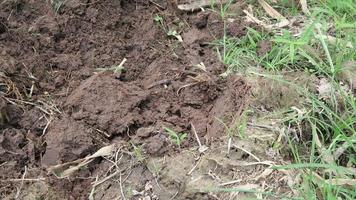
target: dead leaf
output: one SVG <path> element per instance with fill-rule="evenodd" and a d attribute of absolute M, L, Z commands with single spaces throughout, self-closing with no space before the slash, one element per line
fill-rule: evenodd
<path fill-rule="evenodd" d="M 241 185 L 234 187 L 233 188 L 233 189 L 238 191 L 241 190 L 241 191 L 254 190 L 259 188 L 261 187 L 257 184 L 244 184 L 246 185 Z"/>
<path fill-rule="evenodd" d="M 257 24 L 263 27 L 264 28 L 268 31 L 272 31 L 272 27 L 271 26 L 264 23 L 264 22 L 253 16 L 253 14 L 252 14 L 248 11 L 247 10 L 243 10 L 243 11 L 246 15 L 247 21 L 256 23 Z"/>
<path fill-rule="evenodd" d="M 330 164 L 334 162 L 333 156 L 330 153 L 322 144 L 319 138 L 318 134 L 314 134 L 313 133 L 315 142 L 318 152 L 321 154 L 322 158 L 325 162 Z"/>
<path fill-rule="evenodd" d="M 85 158 L 86 159 L 90 159 L 99 157 L 103 157 L 112 155 L 115 149 L 115 145 L 111 145 L 103 147 L 96 152 L 92 155 Z"/>
<path fill-rule="evenodd" d="M 258 0 L 259 3 L 267 13 L 269 16 L 275 19 L 280 20 L 287 19 L 277 11 L 265 1 L 263 0 Z"/>
<path fill-rule="evenodd" d="M 328 182 L 328 183 L 332 185 L 340 186 L 344 185 L 355 186 L 356 184 L 356 179 L 330 179 L 326 181 Z"/>
<path fill-rule="evenodd" d="M 210 6 L 212 3 L 217 4 L 224 4 L 230 1 L 228 0 L 216 0 L 212 2 L 211 0 L 197 0 L 193 1 L 190 1 L 190 3 L 179 4 L 178 7 L 178 9 L 185 11 L 193 11 L 198 10 L 202 8 Z"/>
<path fill-rule="evenodd" d="M 345 142 L 341 145 L 334 151 L 333 156 L 334 160 L 338 160 L 339 158 L 345 151 L 349 146 L 349 143 L 347 142 Z"/>
<path fill-rule="evenodd" d="M 281 21 L 275 24 L 269 26 L 276 27 L 281 28 L 289 25 L 290 23 L 288 19 L 287 19 L 271 6 L 265 1 L 263 0 L 258 0 L 259 3 L 263 8 L 269 16 L 275 19 L 279 20 Z"/>
<path fill-rule="evenodd" d="M 317 85 L 317 90 L 319 94 L 319 96 L 320 98 L 325 100 L 330 98 L 333 95 L 334 91 L 334 90 L 331 83 L 326 79 L 324 78 L 323 77 L 320 81 L 318 87 Z"/>
<path fill-rule="evenodd" d="M 270 168 L 266 168 L 260 175 L 255 178 L 256 181 L 263 178 L 263 179 L 269 176 L 274 170 Z"/>
<path fill-rule="evenodd" d="M 310 15 L 310 12 L 307 5 L 307 0 L 302 0 L 298 1 L 300 2 L 303 13 L 307 15 Z"/>
<path fill-rule="evenodd" d="M 65 178 L 70 176 L 70 175 L 84 166 L 87 165 L 95 159 L 95 158 L 109 156 L 113 154 L 115 147 L 115 145 L 111 145 L 103 147 L 93 154 L 84 158 L 69 162 L 53 166 L 47 168 L 47 171 L 54 174 L 60 178 Z"/>

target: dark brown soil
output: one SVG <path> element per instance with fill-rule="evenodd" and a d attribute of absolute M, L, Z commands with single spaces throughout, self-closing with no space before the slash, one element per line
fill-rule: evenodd
<path fill-rule="evenodd" d="M 213 13 L 185 13 L 178 10 L 175 4 L 167 1 L 154 1 L 161 6 L 144 1 L 123 0 L 113 1 L 109 0 L 97 1 L 80 0 L 66 1 L 56 13 L 49 1 L 40 1 L 10 0 L 0 4 L 0 69 L 3 74 L 0 79 L 0 180 L 21 178 L 25 167 L 35 169 L 34 175 L 48 177 L 48 183 L 56 193 L 62 194 L 62 199 L 87 199 L 93 179 L 58 179 L 50 175 L 46 176 L 46 167 L 82 158 L 94 152 L 103 146 L 118 141 L 132 141 L 136 144 L 144 144 L 145 152 L 153 156 L 160 156 L 164 154 L 175 154 L 178 150 L 169 141 L 163 127 L 168 127 L 178 132 L 192 133 L 190 124 L 193 123 L 200 137 L 212 141 L 222 136 L 224 127 L 216 118 L 229 125 L 244 109 L 249 92 L 249 86 L 239 77 L 220 78 L 219 74 L 224 72 L 224 66 L 219 62 L 215 53 L 208 44 L 219 34 L 216 27 L 220 27 L 219 18 Z M 0 198 L 5 198 L 15 194 L 18 182 L 1 181 Z M 180 42 L 173 37 L 168 37 L 162 28 L 154 20 L 156 15 L 163 16 L 165 28 L 174 29 L 182 36 L 184 42 Z M 114 74 L 111 70 L 99 71 L 95 69 L 116 66 L 125 58 L 124 70 Z M 94 171 L 99 162 L 92 164 L 77 176 L 84 177 L 95 176 Z M 245 30 L 241 27 L 231 29 L 232 36 L 241 36 Z M 182 146 L 187 147 L 195 140 L 193 135 L 189 134 L 188 139 Z M 203 62 L 207 70 L 198 69 L 195 65 Z M 24 188 L 29 185 L 25 181 Z"/>

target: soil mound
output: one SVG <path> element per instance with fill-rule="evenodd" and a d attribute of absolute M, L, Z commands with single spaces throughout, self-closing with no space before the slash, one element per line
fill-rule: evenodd
<path fill-rule="evenodd" d="M 155 156 L 175 152 L 163 127 L 168 127 L 177 132 L 192 133 L 191 124 L 193 124 L 200 138 L 208 140 L 213 138 L 217 139 L 225 133 L 224 126 L 217 119 L 227 124 L 233 123 L 244 109 L 249 91 L 249 87 L 240 77 L 231 77 L 227 80 L 218 76 L 226 69 L 218 60 L 216 54 L 208 44 L 214 39 L 212 33 L 220 37 L 222 33 L 221 24 L 216 16 L 208 12 L 199 14 L 179 11 L 174 3 L 167 1 L 134 1 L 128 0 L 114 1 L 110 0 L 96 1 L 79 0 L 65 1 L 10 1 L 2 2 L 0 8 L 0 145 L 0 179 L 19 178 L 25 173 L 24 167 L 39 169 L 31 175 L 46 175 L 45 167 L 85 157 L 105 145 L 119 141 L 133 141 L 144 146 L 147 153 Z M 56 191 L 67 195 L 68 199 L 76 199 L 87 198 L 90 188 L 90 180 L 84 182 L 74 178 L 74 180 L 55 180 Z M 0 197 L 6 197 L 16 192 L 16 183 L 1 183 Z M 125 58 L 128 59 L 120 72 L 115 74 L 111 71 Z M 188 140 L 181 146 L 189 147 L 195 139 L 193 134 L 188 134 Z M 182 37 L 183 42 L 168 34 L 168 30 L 174 30 Z M 88 177 L 98 167 L 96 162 L 85 172 Z M 153 20 L 160 15 L 164 21 Z"/>

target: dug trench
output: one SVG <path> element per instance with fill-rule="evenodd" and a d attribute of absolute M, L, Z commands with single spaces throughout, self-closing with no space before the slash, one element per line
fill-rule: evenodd
<path fill-rule="evenodd" d="M 175 3 L 168 1 L 146 1 L 116 0 L 90 1 L 84 0 L 66 1 L 62 5 L 55 1 L 4 1 L 0 6 L 0 46 L 1 92 L 0 103 L 1 109 L 0 128 L 0 195 L 2 199 L 20 198 L 67 199 L 87 199 L 92 189 L 91 185 L 98 173 L 107 170 L 103 159 L 97 159 L 68 178 L 60 179 L 47 171 L 48 167 L 80 159 L 92 154 L 102 147 L 111 144 L 130 143 L 128 152 L 135 146 L 142 146 L 144 154 L 150 157 L 176 156 L 184 149 L 197 145 L 191 125 L 193 124 L 203 144 L 210 145 L 226 134 L 221 120 L 228 125 L 242 113 L 247 104 L 250 88 L 241 77 L 234 75 L 224 78 L 219 76 L 225 70 L 209 43 L 223 35 L 222 23 L 215 12 L 185 12 L 178 10 Z M 139 184 L 134 188 L 144 188 L 147 181 L 156 179 L 142 163 L 127 179 Z M 165 127 L 175 131 L 188 133 L 188 137 L 179 148 L 169 140 Z M 244 25 L 236 23 L 233 28 L 235 36 L 244 34 Z M 176 29 L 176 35 L 167 35 L 168 30 Z M 161 199 L 173 195 L 169 194 L 161 194 Z M 112 199 L 103 194 L 99 199 Z M 125 59 L 122 68 L 116 67 Z M 156 21 L 158 15 L 163 18 Z"/>

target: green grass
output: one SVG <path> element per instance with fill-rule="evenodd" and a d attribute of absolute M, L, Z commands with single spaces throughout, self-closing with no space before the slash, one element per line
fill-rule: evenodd
<path fill-rule="evenodd" d="M 334 75 L 341 70 L 345 61 L 356 59 L 356 51 L 352 48 L 344 48 L 348 45 L 356 46 L 356 38 L 354 33 L 356 28 L 354 9 L 348 3 L 336 4 L 331 0 L 332 4 L 330 6 L 323 4 L 316 8 L 312 9 L 313 12 L 306 26 L 300 28 L 303 29 L 298 37 L 293 36 L 289 30 L 282 30 L 282 35 L 270 33 L 261 33 L 249 27 L 245 37 L 239 38 L 229 38 L 225 33 L 223 38 L 215 41 L 213 44 L 217 51 L 220 60 L 228 66 L 227 73 L 244 71 L 246 67 L 253 65 L 260 66 L 269 70 L 295 69 L 302 70 L 309 70 L 310 72 L 318 74 L 323 73 Z M 273 41 L 271 50 L 264 55 L 260 56 L 256 54 L 258 43 L 264 40 Z M 329 44 L 325 36 L 330 35 L 336 38 L 335 44 Z M 332 29 L 328 27 L 329 22 L 335 25 Z M 335 12 L 339 10 L 341 11 L 346 10 L 346 14 Z M 222 18 L 228 14 L 222 12 Z"/>
<path fill-rule="evenodd" d="M 50 0 L 51 5 L 53 10 L 54 10 L 55 13 L 59 13 L 60 10 L 63 5 L 65 4 L 66 0 Z"/>
<path fill-rule="evenodd" d="M 258 32 L 250 27 L 243 38 L 229 38 L 224 33 L 224 38 L 217 40 L 212 44 L 216 50 L 219 58 L 227 67 L 227 71 L 222 75 L 226 76 L 231 73 L 248 73 L 250 68 L 258 66 L 274 73 L 283 70 L 296 70 L 305 71 L 317 77 L 326 79 L 331 92 L 326 94 L 326 98 L 321 98 L 321 95 L 282 78 L 253 72 L 251 73 L 264 78 L 277 80 L 284 84 L 288 84 L 304 97 L 305 101 L 281 114 L 280 121 L 286 128 L 285 135 L 287 146 L 277 145 L 285 151 L 290 152 L 294 164 L 276 167 L 276 169 L 297 169 L 301 177 L 301 182 L 293 186 L 293 189 L 299 191 L 299 196 L 292 199 L 356 199 L 356 185 L 355 181 L 356 155 L 356 103 L 354 93 L 340 84 L 339 74 L 343 72 L 345 63 L 350 61 L 355 62 L 356 56 L 355 48 L 356 44 L 356 2 L 352 0 L 339 1 L 331 0 L 314 1 L 310 0 L 308 3 L 311 13 L 304 25 L 300 27 L 301 33 L 296 36 L 286 29 L 282 29 L 280 35 L 273 32 Z M 303 13 L 296 5 L 288 5 L 288 1 L 282 0 L 276 4 L 271 4 L 287 18 Z M 257 55 L 258 44 L 265 40 L 272 41 L 272 48 L 263 55 Z M 327 35 L 335 37 L 335 41 L 328 40 Z M 297 131 L 296 135 L 289 134 L 292 129 Z M 347 183 L 340 184 L 332 183 L 341 180 Z M 258 16 L 262 13 L 259 9 Z"/>
<path fill-rule="evenodd" d="M 168 128 L 164 128 L 169 136 L 170 139 L 172 143 L 176 144 L 180 149 L 181 147 L 181 145 L 183 141 L 187 138 L 187 134 L 185 133 L 177 133 L 173 130 Z"/>

